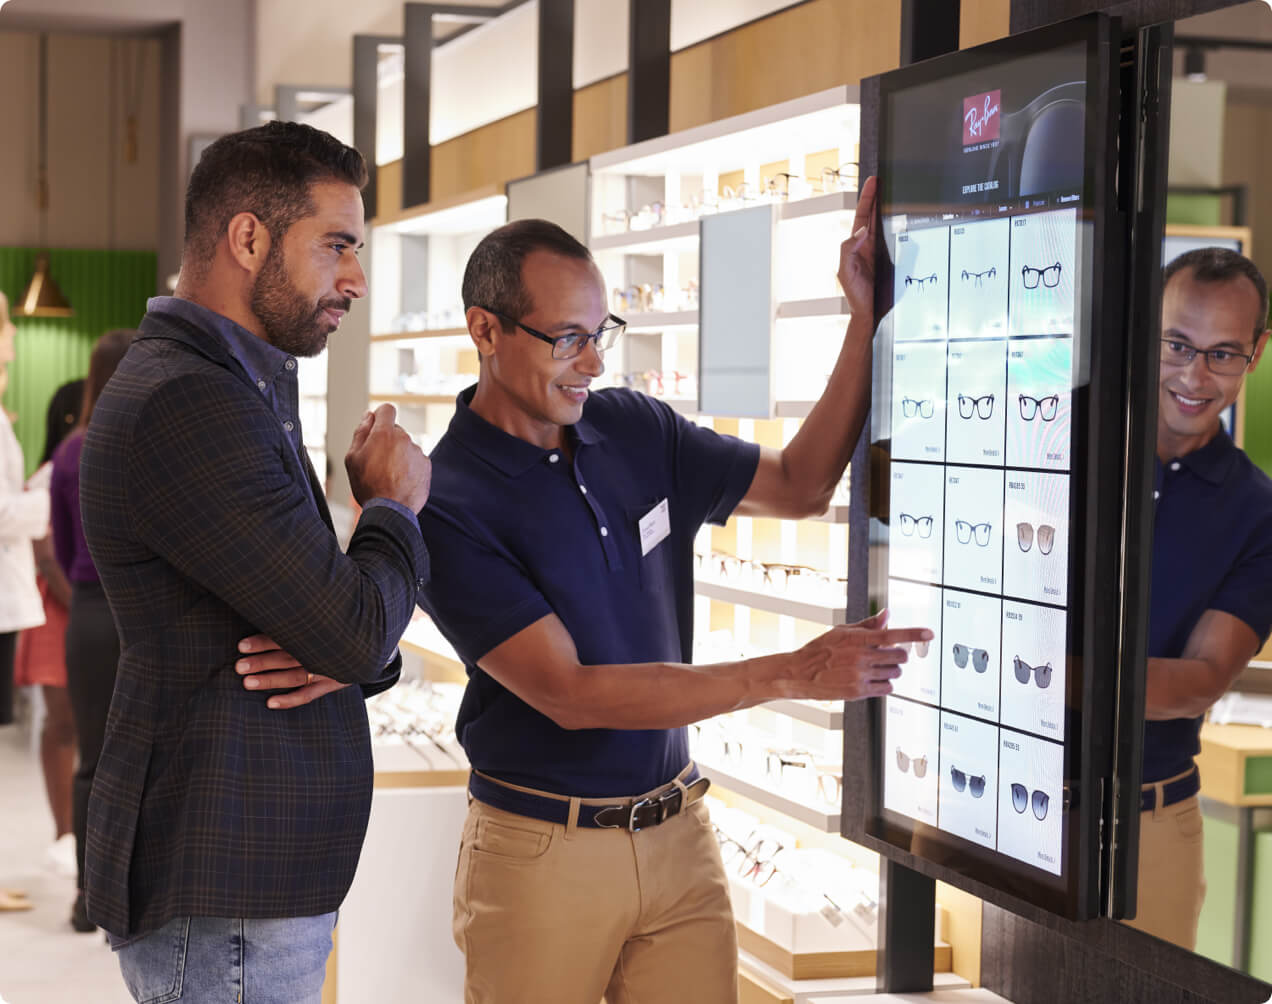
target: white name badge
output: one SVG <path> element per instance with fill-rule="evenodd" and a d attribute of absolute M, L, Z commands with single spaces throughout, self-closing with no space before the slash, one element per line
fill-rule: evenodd
<path fill-rule="evenodd" d="M 642 557 L 646 555 L 670 534 L 669 507 L 668 500 L 665 498 L 638 521 L 642 551 Z"/>

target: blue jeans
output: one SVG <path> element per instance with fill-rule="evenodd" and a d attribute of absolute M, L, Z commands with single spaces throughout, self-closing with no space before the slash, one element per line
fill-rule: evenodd
<path fill-rule="evenodd" d="M 309 917 L 274 919 L 252 919 L 188 917 L 176 918 L 159 929 L 116 950 L 126 986 L 138 1004 L 163 1004 L 180 1001 L 184 1004 L 320 1004 L 327 958 L 331 950 L 336 913 Z"/>

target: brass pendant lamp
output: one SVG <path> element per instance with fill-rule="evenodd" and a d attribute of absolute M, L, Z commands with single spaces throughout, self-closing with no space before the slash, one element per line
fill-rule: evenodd
<path fill-rule="evenodd" d="M 50 273 L 48 252 L 44 250 L 37 255 L 34 273 L 16 305 L 15 314 L 21 317 L 72 317 L 73 310 Z M 39 40 L 38 85 L 39 156 L 37 191 L 37 204 L 41 214 L 41 240 L 45 243 L 49 194 L 47 152 L 48 140 L 48 70 L 47 35 L 41 34 Z"/>

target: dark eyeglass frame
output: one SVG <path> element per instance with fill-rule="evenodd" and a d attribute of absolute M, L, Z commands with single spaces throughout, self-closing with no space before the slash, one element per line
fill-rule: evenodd
<path fill-rule="evenodd" d="M 898 514 L 901 533 L 906 536 L 912 536 L 917 529 L 920 538 L 927 539 L 931 536 L 934 520 L 933 516 L 915 516 L 903 512 Z"/>
<path fill-rule="evenodd" d="M 983 420 L 988 420 L 993 416 L 995 397 L 993 393 L 976 397 L 960 393 L 957 397 L 960 417 L 964 419 L 971 419 L 974 415 Z"/>
<path fill-rule="evenodd" d="M 1053 421 L 1057 417 L 1059 398 L 1059 394 L 1054 394 L 1041 398 L 1036 398 L 1022 393 L 1018 395 L 1020 413 L 1022 420 L 1031 421 L 1039 417 L 1045 422 Z"/>
<path fill-rule="evenodd" d="M 981 287 L 983 283 L 984 278 L 988 277 L 991 280 L 996 278 L 996 267 L 992 267 L 980 272 L 973 272 L 966 269 L 962 270 L 961 277 L 963 281 L 974 281 L 974 287 Z"/>
<path fill-rule="evenodd" d="M 981 675 L 987 671 L 989 662 L 989 653 L 985 649 L 974 648 L 955 642 L 952 647 L 953 658 L 957 667 L 966 668 L 970 654 L 974 670 Z"/>
<path fill-rule="evenodd" d="M 1202 349 L 1180 339 L 1163 337 L 1161 341 L 1163 346 L 1161 361 L 1164 365 L 1178 367 L 1190 366 L 1198 355 L 1204 356 L 1207 369 L 1215 375 L 1236 376 L 1244 373 L 1254 360 L 1253 354 L 1249 355 L 1225 348 L 1211 349 Z M 1216 360 L 1220 357 L 1231 357 L 1234 363 L 1239 359 L 1242 364 L 1226 369 L 1217 367 Z M 1173 351 L 1179 350 L 1180 358 L 1168 358 L 1166 351 L 1167 346 Z"/>
<path fill-rule="evenodd" d="M 1022 282 L 1025 289 L 1034 289 L 1038 287 L 1040 279 L 1044 288 L 1055 288 L 1059 284 L 1062 268 L 1061 262 L 1057 262 L 1053 265 L 1042 268 L 1037 268 L 1026 265 L 1022 266 Z M 1047 282 L 1049 272 L 1054 274 L 1054 281 Z M 1032 274 L 1032 283 L 1030 280 Z"/>
<path fill-rule="evenodd" d="M 915 276 L 907 275 L 905 278 L 905 286 L 909 287 L 913 285 L 917 285 L 922 290 L 926 289 L 929 285 L 934 287 L 937 283 L 939 278 L 936 272 L 926 276 Z"/>
<path fill-rule="evenodd" d="M 1031 795 L 1028 788 L 1024 785 L 1014 781 L 1011 786 L 1013 808 L 1019 813 L 1023 814 L 1025 810 L 1032 803 L 1033 814 L 1038 821 L 1045 820 L 1049 806 L 1049 795 L 1039 789 L 1034 790 Z"/>
<path fill-rule="evenodd" d="M 1050 662 L 1039 666 L 1032 666 L 1022 660 L 1019 656 L 1015 656 L 1013 660 L 1014 674 L 1017 680 L 1022 684 L 1027 686 L 1032 676 L 1039 689 L 1046 689 L 1050 686 L 1053 667 Z"/>
<path fill-rule="evenodd" d="M 597 351 L 602 354 L 612 347 L 625 331 L 628 322 L 614 314 L 610 313 L 598 329 L 592 332 L 573 332 L 558 336 L 549 335 L 505 314 L 483 306 L 487 311 L 500 319 L 521 329 L 532 336 L 551 345 L 552 357 L 560 361 L 572 359 L 582 354 L 589 340 L 595 345 Z M 571 352 L 570 348 L 576 344 L 577 348 Z"/>
<path fill-rule="evenodd" d="M 974 537 L 976 545 L 982 547 L 987 547 L 990 542 L 992 531 L 992 523 L 981 523 L 973 524 L 965 520 L 955 520 L 956 539 L 963 544 L 971 543 Z"/>
<path fill-rule="evenodd" d="M 951 764 L 951 782 L 955 790 L 960 792 L 966 789 L 973 798 L 981 798 L 984 794 L 987 778 L 983 775 L 970 775 Z"/>

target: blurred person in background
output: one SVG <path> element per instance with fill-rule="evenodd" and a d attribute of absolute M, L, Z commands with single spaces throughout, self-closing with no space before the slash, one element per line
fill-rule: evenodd
<path fill-rule="evenodd" d="M 54 823 L 55 839 L 48 852 L 49 862 L 56 872 L 68 878 L 77 876 L 75 841 L 72 829 L 72 783 L 75 770 L 76 747 L 74 725 L 68 694 L 65 658 L 65 638 L 71 594 L 71 585 L 55 556 L 51 531 L 34 543 L 37 583 L 43 602 L 45 624 L 22 632 L 18 641 L 15 675 L 15 686 L 40 686 L 45 709 L 40 739 L 40 757 L 48 801 Z M 81 411 L 85 380 L 79 379 L 65 383 L 53 393 L 46 415 L 46 439 L 39 465 L 27 483 L 28 490 L 49 491 L 53 453 L 77 424 Z"/>
<path fill-rule="evenodd" d="M 17 632 L 43 624 L 44 614 L 35 575 L 32 541 L 46 534 L 49 520 L 49 496 L 47 491 L 26 491 L 24 459 L 7 411 L 0 406 L 0 727 L 13 722 L 14 672 Z M 0 398 L 7 388 L 9 363 L 13 362 L 15 350 L 15 330 L 9 318 L 7 298 L 0 292 Z M 31 909 L 31 905 L 24 895 L 14 890 L 0 890 L 0 911 Z"/>
<path fill-rule="evenodd" d="M 56 560 L 72 587 L 65 647 L 67 690 L 80 757 L 72 785 L 72 821 L 76 844 L 77 892 L 71 915 L 72 928 L 82 933 L 96 930 L 85 909 L 83 876 L 88 801 L 104 738 L 119 657 L 119 644 L 115 623 L 86 542 L 81 522 L 79 494 L 79 462 L 85 433 L 98 397 L 131 344 L 135 331 L 118 329 L 104 334 L 93 348 L 77 425 L 53 453 L 50 492 L 53 542 Z"/>

